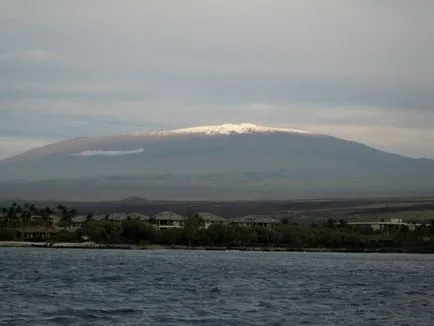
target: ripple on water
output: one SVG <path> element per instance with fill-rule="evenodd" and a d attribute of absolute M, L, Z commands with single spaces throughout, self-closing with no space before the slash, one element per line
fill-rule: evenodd
<path fill-rule="evenodd" d="M 59 250 L 25 248 L 0 248 L 0 325 L 164 325 L 386 325 L 431 325 L 434 318 L 434 256 L 294 253 L 201 252 L 163 251 L 159 252 L 103 250 Z"/>

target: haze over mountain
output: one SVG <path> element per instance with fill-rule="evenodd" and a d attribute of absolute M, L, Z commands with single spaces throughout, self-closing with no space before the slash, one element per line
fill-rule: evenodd
<path fill-rule="evenodd" d="M 247 123 L 197 127 L 150 133 L 133 133 L 102 137 L 76 138 L 33 149 L 0 162 L 0 198 L 83 200 L 106 200 L 137 196 L 152 199 L 200 199 L 213 200 L 270 199 L 286 199 L 294 197 L 381 196 L 434 194 L 434 161 L 425 159 L 415 159 L 388 153 L 354 142 L 301 130 L 265 127 Z"/>

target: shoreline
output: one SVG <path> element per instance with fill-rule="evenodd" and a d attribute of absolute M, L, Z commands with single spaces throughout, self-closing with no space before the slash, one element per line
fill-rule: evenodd
<path fill-rule="evenodd" d="M 401 248 L 383 248 L 371 249 L 361 248 L 357 249 L 351 248 L 298 248 L 276 247 L 232 247 L 210 246 L 186 246 L 176 245 L 172 246 L 168 245 L 158 245 L 154 244 L 144 245 L 118 244 L 98 244 L 89 242 L 79 243 L 60 243 L 38 242 L 8 241 L 0 241 L 0 248 L 39 248 L 62 249 L 97 249 L 101 250 L 108 249 L 131 250 L 168 250 L 213 251 L 230 251 L 261 252 L 289 252 L 322 253 L 394 253 L 430 254 L 434 254 L 434 250 L 408 250 Z"/>

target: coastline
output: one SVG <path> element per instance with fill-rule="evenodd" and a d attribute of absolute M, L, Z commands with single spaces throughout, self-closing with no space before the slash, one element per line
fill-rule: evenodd
<path fill-rule="evenodd" d="M 427 250 L 423 251 L 419 250 L 408 250 L 401 248 L 378 248 L 374 249 L 360 248 L 298 248 L 276 247 L 232 247 L 210 246 L 188 246 L 176 245 L 172 246 L 168 245 L 159 245 L 155 244 L 143 245 L 119 244 L 98 244 L 90 242 L 78 243 L 60 243 L 38 242 L 8 241 L 0 241 L 0 248 L 39 248 L 62 249 L 97 249 L 101 250 L 106 249 L 133 250 L 186 250 L 209 251 L 235 251 L 258 252 L 293 252 L 330 253 L 332 252 L 337 253 L 403 253 L 426 254 L 434 254 L 434 250 Z"/>

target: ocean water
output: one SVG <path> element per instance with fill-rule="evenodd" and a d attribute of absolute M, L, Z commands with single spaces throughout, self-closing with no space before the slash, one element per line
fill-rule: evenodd
<path fill-rule="evenodd" d="M 146 251 L 10 248 L 0 248 L 0 325 L 217 325 L 434 325 L 434 255 L 382 254 L 300 253 L 181 251 Z"/>

